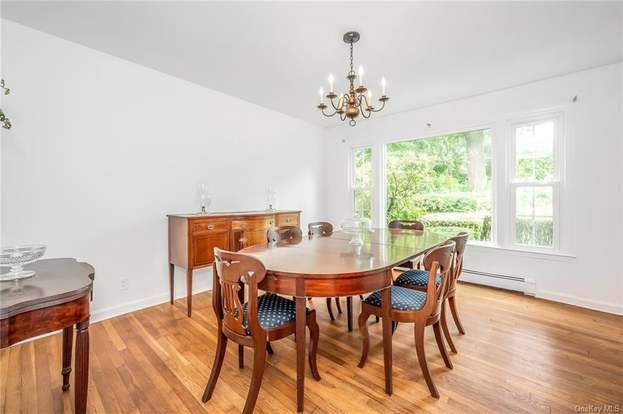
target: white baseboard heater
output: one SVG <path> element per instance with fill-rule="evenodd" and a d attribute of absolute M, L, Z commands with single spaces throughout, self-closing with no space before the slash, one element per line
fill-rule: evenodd
<path fill-rule="evenodd" d="M 464 268 L 460 280 L 467 282 L 489 286 L 521 292 L 528 295 L 534 295 L 535 289 L 535 282 L 532 280 L 525 277 L 519 277 L 495 273 L 485 272 Z"/>

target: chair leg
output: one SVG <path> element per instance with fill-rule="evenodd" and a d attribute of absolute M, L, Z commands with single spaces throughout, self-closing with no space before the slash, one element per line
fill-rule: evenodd
<path fill-rule="evenodd" d="M 331 321 L 334 321 L 335 319 L 332 309 L 332 298 L 326 298 L 326 302 L 328 311 Z"/>
<path fill-rule="evenodd" d="M 335 297 L 335 301 L 338 313 L 341 314 L 342 314 L 342 310 L 341 306 L 340 299 L 339 297 Z"/>
<path fill-rule="evenodd" d="M 448 300 L 453 318 L 458 330 L 461 335 L 465 335 L 465 331 L 462 325 L 458 315 L 457 308 L 456 310 L 455 296 L 450 296 Z"/>
<path fill-rule="evenodd" d="M 367 325 L 367 320 L 369 316 L 369 312 L 365 304 L 362 307 L 362 311 L 358 318 L 358 323 L 359 331 L 362 336 L 362 353 L 360 361 L 357 367 L 363 368 L 367 359 L 370 344 L 369 343 L 369 335 Z"/>
<path fill-rule="evenodd" d="M 448 328 L 446 316 L 446 306 L 445 301 L 443 302 L 441 312 L 440 321 L 443 332 L 447 342 L 450 348 L 453 353 L 458 353 L 457 349 L 454 344 Z"/>
<path fill-rule="evenodd" d="M 310 333 L 310 347 L 308 357 L 310 368 L 313 376 L 315 380 L 320 381 L 321 378 L 317 366 L 317 353 L 319 337 L 319 327 L 317 323 L 316 318 L 315 312 L 309 312 L 307 319 L 307 325 L 309 329 Z"/>
<path fill-rule="evenodd" d="M 266 345 L 266 350 L 268 354 L 273 355 L 274 353 L 274 352 L 270 343 L 271 342 L 267 342 Z"/>
<path fill-rule="evenodd" d="M 453 369 L 453 365 L 450 359 L 444 344 L 442 336 L 439 322 L 436 322 L 433 326 L 436 342 L 445 364 L 448 369 Z"/>
<path fill-rule="evenodd" d="M 239 369 L 245 368 L 244 367 L 244 346 L 242 345 L 238 345 L 238 361 Z"/>
<path fill-rule="evenodd" d="M 266 360 L 266 342 L 265 339 L 256 342 L 254 347 L 253 370 L 246 402 L 243 410 L 243 414 L 249 414 L 253 413 L 259 392 L 263 376 Z"/>
<path fill-rule="evenodd" d="M 227 337 L 223 334 L 221 330 L 222 329 L 219 325 L 219 334 L 215 356 L 214 362 L 212 368 L 210 376 L 202 397 L 202 401 L 206 402 L 211 399 L 211 397 L 215 388 L 222 365 L 227 345 Z"/>
<path fill-rule="evenodd" d="M 349 295 L 347 298 L 347 322 L 348 332 L 352 332 L 353 324 L 352 300 L 352 299 L 351 295 L 350 297 Z"/>
<path fill-rule="evenodd" d="M 392 335 L 394 334 L 397 329 L 398 325 L 398 322 L 396 321 L 392 321 Z"/>
<path fill-rule="evenodd" d="M 425 353 L 424 342 L 424 333 L 425 323 L 423 322 L 420 324 L 416 323 L 414 327 L 415 340 L 416 346 L 416 351 L 419 363 L 424 377 L 428 387 L 431 394 L 435 399 L 440 397 L 438 390 L 432 380 L 427 364 Z"/>

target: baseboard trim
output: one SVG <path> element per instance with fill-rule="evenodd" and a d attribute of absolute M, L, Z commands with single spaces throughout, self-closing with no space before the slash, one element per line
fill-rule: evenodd
<path fill-rule="evenodd" d="M 623 315 L 623 305 L 606 302 L 598 302 L 556 292 L 546 291 L 536 291 L 536 297 L 539 298 L 572 305 L 603 312 L 619 315 Z"/>
<path fill-rule="evenodd" d="M 97 322 L 132 312 L 146 308 L 164 303 L 169 302 L 170 298 L 168 291 L 167 293 L 156 295 L 150 297 L 124 303 L 106 308 L 95 310 L 91 312 L 91 323 Z M 206 287 L 194 290 L 193 295 L 204 292 L 209 291 L 209 288 Z M 174 299 L 186 298 L 185 294 L 175 295 Z"/>

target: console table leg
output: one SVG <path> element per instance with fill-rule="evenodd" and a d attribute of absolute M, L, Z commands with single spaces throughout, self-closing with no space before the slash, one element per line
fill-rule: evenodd
<path fill-rule="evenodd" d="M 76 326 L 77 333 L 76 337 L 75 372 L 74 384 L 75 388 L 75 412 L 79 414 L 86 414 L 88 385 L 89 355 L 89 319 L 79 322 Z"/>
<path fill-rule="evenodd" d="M 62 369 L 61 373 L 63 379 L 62 390 L 65 391 L 70 388 L 69 379 L 71 371 L 71 361 L 73 342 L 73 330 L 74 328 L 73 325 L 63 329 L 62 340 Z"/>
<path fill-rule="evenodd" d="M 187 272 L 186 278 L 187 286 L 187 316 L 191 318 L 192 308 L 192 283 L 193 283 L 192 279 L 193 273 L 192 269 L 188 269 Z"/>
<path fill-rule="evenodd" d="M 173 304 L 174 302 L 174 264 L 170 263 L 169 266 L 169 270 L 170 290 L 170 303 Z"/>

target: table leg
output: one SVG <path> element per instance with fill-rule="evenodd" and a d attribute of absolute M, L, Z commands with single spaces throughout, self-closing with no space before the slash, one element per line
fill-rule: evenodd
<path fill-rule="evenodd" d="M 348 296 L 347 299 L 347 321 L 348 331 L 352 333 L 353 327 L 353 322 L 352 301 L 352 296 Z"/>
<path fill-rule="evenodd" d="M 76 326 L 77 333 L 76 338 L 75 369 L 76 370 L 74 379 L 75 393 L 75 413 L 80 414 L 86 414 L 88 385 L 89 355 L 89 319 L 79 322 Z"/>
<path fill-rule="evenodd" d="M 63 380 L 62 389 L 64 391 L 70 388 L 69 379 L 71 371 L 71 361 L 73 342 L 73 330 L 74 328 L 73 325 L 63 329 L 62 340 L 62 371 L 61 371 Z"/>
<path fill-rule="evenodd" d="M 188 268 L 187 271 L 186 279 L 187 285 L 187 316 L 191 318 L 192 308 L 192 282 L 193 272 L 192 268 Z"/>
<path fill-rule="evenodd" d="M 296 299 L 296 331 L 295 338 L 296 342 L 297 364 L 297 412 L 303 412 L 304 394 L 305 361 L 306 328 L 306 310 L 305 297 L 298 296 Z"/>
<path fill-rule="evenodd" d="M 389 395 L 391 395 L 393 391 L 392 376 L 392 324 L 390 319 L 391 305 L 391 289 L 389 287 L 382 290 L 381 295 L 382 325 L 383 339 L 384 357 L 385 379 L 385 392 Z"/>
<path fill-rule="evenodd" d="M 170 263 L 169 266 L 169 271 L 170 291 L 170 303 L 173 304 L 174 302 L 174 264 Z"/>

